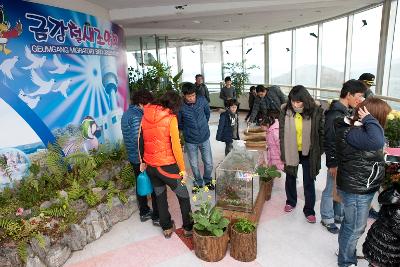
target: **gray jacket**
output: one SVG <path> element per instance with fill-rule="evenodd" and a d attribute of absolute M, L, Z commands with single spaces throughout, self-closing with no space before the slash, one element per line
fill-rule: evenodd
<path fill-rule="evenodd" d="M 209 104 L 210 100 L 209 93 L 207 86 L 203 83 L 199 85 L 195 84 L 196 90 L 196 95 L 199 96 L 204 96 L 208 102 Z"/>

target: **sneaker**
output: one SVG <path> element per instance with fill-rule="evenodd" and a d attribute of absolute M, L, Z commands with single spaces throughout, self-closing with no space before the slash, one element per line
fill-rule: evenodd
<path fill-rule="evenodd" d="M 369 214 L 368 217 L 372 219 L 377 220 L 379 218 L 379 214 L 378 212 L 374 210 L 375 209 L 371 207 L 369 210 Z"/>
<path fill-rule="evenodd" d="M 192 190 L 192 191 L 193 194 L 197 194 L 200 190 L 201 188 L 202 190 L 203 186 L 194 186 Z"/>
<path fill-rule="evenodd" d="M 293 211 L 294 207 L 292 207 L 292 206 L 287 204 L 286 206 L 285 204 L 284 210 L 285 212 L 289 212 Z"/>
<path fill-rule="evenodd" d="M 152 222 L 153 225 L 157 227 L 158 227 L 162 226 L 160 224 L 160 220 L 158 219 L 153 219 Z"/>
<path fill-rule="evenodd" d="M 152 210 L 149 210 L 146 214 L 142 215 L 140 215 L 140 220 L 141 222 L 145 222 L 152 218 Z"/>
<path fill-rule="evenodd" d="M 211 183 L 206 183 L 205 186 L 207 186 L 209 190 L 213 191 L 214 189 L 215 191 L 215 186 Z"/>
<path fill-rule="evenodd" d="M 339 250 L 338 248 L 335 252 L 335 255 L 338 256 L 339 254 Z"/>
<path fill-rule="evenodd" d="M 339 228 L 335 225 L 337 224 L 332 223 L 328 223 L 328 224 L 323 222 L 322 220 L 321 223 L 329 232 L 333 234 L 338 234 L 339 232 Z"/>
<path fill-rule="evenodd" d="M 312 223 L 316 223 L 316 217 L 313 215 L 308 215 L 310 216 L 306 216 L 307 222 Z"/>
<path fill-rule="evenodd" d="M 342 222 L 342 220 L 338 219 L 334 219 L 334 223 L 337 224 L 341 224 Z"/>

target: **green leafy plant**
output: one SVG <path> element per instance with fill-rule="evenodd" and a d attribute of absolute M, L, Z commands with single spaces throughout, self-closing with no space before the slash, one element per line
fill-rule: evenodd
<path fill-rule="evenodd" d="M 129 87 L 131 92 L 135 91 L 139 89 L 146 89 L 153 92 L 156 96 L 160 96 L 169 90 L 179 90 L 179 81 L 183 73 L 183 69 L 173 77 L 170 72 L 171 68 L 165 64 L 158 61 L 154 61 L 149 64 L 144 66 L 143 70 L 134 69 L 133 67 L 128 68 L 129 82 Z"/>
<path fill-rule="evenodd" d="M 87 204 L 91 207 L 93 207 L 97 205 L 101 200 L 99 195 L 95 193 L 94 193 L 89 189 L 87 193 L 84 196 L 84 198 Z"/>
<path fill-rule="evenodd" d="M 399 147 L 400 145 L 400 111 L 392 111 L 388 116 L 387 124 L 385 130 L 385 135 L 387 138 L 390 147 Z"/>
<path fill-rule="evenodd" d="M 251 233 L 256 230 L 256 225 L 252 222 L 249 220 L 245 218 L 241 218 L 236 222 L 235 222 L 233 226 L 236 231 L 240 233 L 244 233 L 248 234 Z"/>
<path fill-rule="evenodd" d="M 6 176 L 7 176 L 11 184 L 12 180 L 12 171 L 10 167 L 9 167 L 7 163 L 7 159 L 5 155 L 1 155 L 3 156 L 0 156 L 0 170 L 2 170 L 5 175 Z"/>
<path fill-rule="evenodd" d="M 243 62 L 228 63 L 224 64 L 223 69 L 228 73 L 229 73 L 232 80 L 232 84 L 236 90 L 237 96 L 238 96 L 242 95 L 245 89 L 245 87 L 244 89 L 245 84 L 249 82 L 249 77 L 250 73 L 248 71 L 259 67 L 255 65 L 247 66 L 246 65 L 246 61 L 241 61 Z"/>
<path fill-rule="evenodd" d="M 21 240 L 18 244 L 17 248 L 17 252 L 19 257 L 23 263 L 26 263 L 28 257 L 27 242 L 25 240 Z"/>
<path fill-rule="evenodd" d="M 222 211 L 216 207 L 211 207 L 211 202 L 207 201 L 200 204 L 200 208 L 193 213 L 192 215 L 194 223 L 194 228 L 204 234 L 219 237 L 221 237 L 229 224 L 229 220 L 223 217 Z"/>
<path fill-rule="evenodd" d="M 135 177 L 134 170 L 131 164 L 126 164 L 122 169 L 120 173 L 120 176 L 124 184 L 125 188 L 129 188 L 135 186 L 135 181 L 136 181 Z"/>
<path fill-rule="evenodd" d="M 281 177 L 281 173 L 280 172 L 275 165 L 271 165 L 273 166 L 259 166 L 256 171 L 256 172 L 260 177 L 261 180 L 265 182 L 271 181 L 273 179 L 277 177 Z"/>
<path fill-rule="evenodd" d="M 68 198 L 72 200 L 77 200 L 81 198 L 85 195 L 85 191 L 81 186 L 76 180 L 73 180 L 72 185 L 69 190 L 68 193 Z"/>

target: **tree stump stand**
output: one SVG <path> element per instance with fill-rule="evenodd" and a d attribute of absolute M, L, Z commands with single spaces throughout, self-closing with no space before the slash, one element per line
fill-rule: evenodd
<path fill-rule="evenodd" d="M 248 233 L 241 233 L 237 232 L 233 226 L 231 229 L 231 235 L 230 244 L 231 242 L 230 251 L 230 255 L 235 259 L 242 262 L 247 262 L 254 261 L 257 256 L 257 229 L 251 233 L 247 234 Z"/>
<path fill-rule="evenodd" d="M 273 186 L 273 179 L 267 182 L 262 182 L 262 183 L 265 188 L 266 196 L 265 201 L 269 201 L 271 198 Z"/>
<path fill-rule="evenodd" d="M 216 262 L 221 260 L 225 257 L 227 250 L 229 239 L 228 229 L 226 229 L 222 237 L 210 236 L 206 236 L 200 235 L 195 229 L 193 232 L 193 239 L 194 249 L 196 256 L 202 260 L 209 262 Z"/>

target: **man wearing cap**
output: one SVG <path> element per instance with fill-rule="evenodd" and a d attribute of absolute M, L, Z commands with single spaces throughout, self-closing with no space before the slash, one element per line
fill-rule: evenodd
<path fill-rule="evenodd" d="M 365 93 L 365 98 L 372 96 L 374 96 L 374 94 L 371 89 L 371 86 L 375 86 L 375 77 L 373 74 L 369 73 L 363 73 L 359 78 L 358 80 L 362 81 L 365 85 L 367 88 L 366 92 Z"/>

